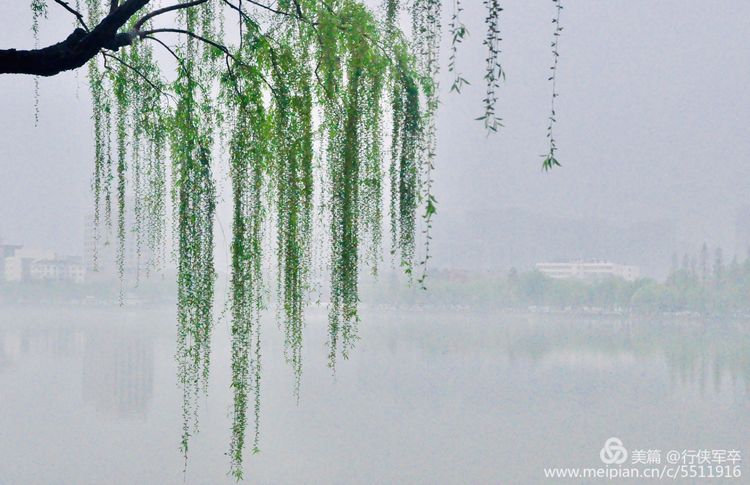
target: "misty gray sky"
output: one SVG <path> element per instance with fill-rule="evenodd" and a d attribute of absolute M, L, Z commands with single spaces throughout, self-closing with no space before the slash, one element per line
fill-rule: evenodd
<path fill-rule="evenodd" d="M 564 2 L 559 70 L 556 135 L 562 167 L 545 174 L 540 171 L 541 156 L 547 149 L 546 128 L 549 106 L 553 2 L 546 0 L 504 2 L 501 24 L 503 30 L 502 59 L 508 77 L 500 92 L 499 112 L 506 125 L 498 134 L 487 136 L 475 118 L 481 111 L 483 60 L 484 10 L 479 0 L 464 1 L 464 19 L 471 33 L 459 54 L 460 69 L 472 83 L 462 95 L 448 94 L 449 76 L 443 62 L 443 93 L 439 122 L 439 148 L 435 186 L 439 204 L 438 233 L 450 230 L 449 223 L 466 211 L 493 211 L 514 208 L 563 219 L 601 220 L 615 226 L 662 220 L 674 221 L 677 240 L 686 245 L 721 244 L 730 256 L 736 247 L 734 222 L 738 207 L 749 202 L 750 148 L 746 118 L 750 110 L 750 68 L 746 43 L 750 36 L 750 2 L 734 1 L 621 0 Z M 34 79 L 26 76 L 0 76 L 0 235 L 5 241 L 81 254 L 83 218 L 93 205 L 90 189 L 93 151 L 90 105 L 84 71 L 39 80 L 39 126 L 34 126 Z M 31 15 L 26 1 L 1 3 L 0 47 L 32 47 Z M 50 4 L 50 19 L 42 24 L 42 44 L 60 41 L 72 30 L 72 20 L 59 8 Z"/>

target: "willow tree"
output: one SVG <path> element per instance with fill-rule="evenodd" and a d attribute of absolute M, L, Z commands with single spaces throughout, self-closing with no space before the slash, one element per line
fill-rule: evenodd
<path fill-rule="evenodd" d="M 117 260 L 122 275 L 125 256 L 126 201 L 131 200 L 138 253 L 145 247 L 156 255 L 172 233 L 178 274 L 178 370 L 184 396 L 182 450 L 187 454 L 189 436 L 197 429 L 197 401 L 207 387 L 214 308 L 215 279 L 213 230 L 217 195 L 215 174 L 220 163 L 228 163 L 233 209 L 229 311 L 231 315 L 233 418 L 230 453 L 232 474 L 241 478 L 247 423 L 253 422 L 252 450 L 257 450 L 260 388 L 260 315 L 266 304 L 267 288 L 275 286 L 289 361 L 299 379 L 305 306 L 310 292 L 314 255 L 324 258 L 329 277 L 328 353 L 331 367 L 339 355 L 346 357 L 357 337 L 359 272 L 367 265 L 375 272 L 385 245 L 405 272 L 421 282 L 429 257 L 429 231 L 436 206 L 431 184 L 436 150 L 437 81 L 443 0 L 386 0 L 375 10 L 362 0 L 187 0 L 162 6 L 148 0 L 31 0 L 36 48 L 0 50 L 0 72 L 48 76 L 87 66 L 93 109 L 95 226 L 117 232 Z M 487 129 L 494 132 L 503 124 L 495 108 L 505 73 L 501 61 L 500 0 L 482 0 L 487 10 L 484 44 L 487 50 L 482 121 Z M 71 35 L 57 44 L 39 48 L 40 22 L 52 7 L 66 10 L 77 24 Z M 457 48 L 466 36 L 460 0 L 451 0 L 449 69 L 455 78 L 450 90 L 460 91 L 468 81 L 457 69 Z M 556 165 L 553 129 L 560 3 L 554 0 L 552 103 L 544 168 Z M 275 283 L 270 280 L 264 261 L 274 261 Z M 383 238 L 383 222 L 389 223 L 390 238 Z M 420 229 L 425 247 L 417 251 Z M 312 244 L 317 235 L 326 245 Z"/>

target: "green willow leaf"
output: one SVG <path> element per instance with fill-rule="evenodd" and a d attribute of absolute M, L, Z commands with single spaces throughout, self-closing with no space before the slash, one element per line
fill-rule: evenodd
<path fill-rule="evenodd" d="M 176 27 L 165 41 L 157 34 L 137 36 L 132 46 L 105 52 L 88 63 L 94 134 L 94 172 L 93 177 L 95 241 L 108 240 L 111 231 L 117 239 L 117 267 L 123 281 L 131 268 L 159 269 L 171 253 L 177 268 L 177 368 L 183 396 L 182 449 L 187 458 L 190 437 L 198 431 L 198 403 L 208 384 L 215 307 L 214 229 L 219 186 L 230 187 L 232 211 L 231 272 L 226 311 L 230 316 L 233 409 L 229 454 L 231 476 L 242 478 L 244 452 L 259 450 L 261 363 L 261 315 L 275 296 L 279 324 L 283 327 L 286 356 L 295 378 L 295 394 L 299 395 L 306 307 L 312 291 L 328 286 L 328 356 L 330 367 L 349 355 L 358 338 L 360 281 L 365 268 L 376 274 L 385 247 L 405 273 L 423 285 L 430 256 L 430 232 L 438 204 L 431 188 L 436 157 L 442 0 L 386 0 L 382 12 L 372 11 L 362 0 L 280 0 L 274 3 L 209 1 L 175 11 Z M 500 64 L 499 0 L 486 0 L 488 16 L 485 112 L 480 118 L 491 132 L 501 125 L 494 108 L 504 71 Z M 470 83 L 457 71 L 456 49 L 469 33 L 460 21 L 461 3 L 454 0 L 449 67 L 454 91 Z M 108 2 L 85 0 L 83 6 L 88 25 L 95 25 L 110 11 Z M 240 26 L 234 46 L 224 31 L 224 21 L 231 16 Z M 33 0 L 34 31 L 47 8 L 44 0 Z M 140 28 L 158 29 L 162 16 L 155 16 Z M 411 22 L 411 34 L 403 33 L 400 26 L 407 17 Z M 558 164 L 552 153 L 544 166 Z M 173 252 L 164 251 L 171 237 Z M 134 251 L 137 262 L 125 259 Z M 389 223 L 390 239 L 382 233 Z M 129 239 L 128 221 L 135 237 Z"/>

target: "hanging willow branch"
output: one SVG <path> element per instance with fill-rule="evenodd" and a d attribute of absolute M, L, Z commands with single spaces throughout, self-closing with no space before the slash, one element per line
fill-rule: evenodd
<path fill-rule="evenodd" d="M 407 274 L 423 269 L 415 279 L 423 285 L 430 257 L 430 231 L 437 204 L 432 185 L 437 148 L 442 0 L 386 0 L 381 16 L 359 0 L 178 0 L 150 10 L 150 0 L 84 0 L 83 5 L 54 0 L 79 25 L 64 41 L 38 48 L 39 21 L 48 15 L 46 0 L 31 0 L 34 50 L 0 49 L 0 72 L 50 76 L 87 65 L 93 109 L 94 153 L 93 179 L 95 243 L 115 237 L 117 268 L 122 282 L 134 268 L 136 281 L 142 265 L 151 270 L 164 263 L 165 245 L 171 232 L 178 275 L 177 354 L 178 379 L 183 393 L 182 449 L 187 458 L 190 439 L 198 430 L 198 404 L 208 385 L 215 288 L 214 241 L 218 173 L 229 172 L 232 207 L 231 270 L 228 310 L 231 316 L 232 424 L 229 451 L 231 475 L 242 478 L 244 451 L 259 449 L 261 362 L 261 313 L 269 305 L 267 288 L 276 288 L 277 314 L 285 335 L 285 352 L 299 390 L 302 365 L 304 313 L 311 290 L 314 263 L 329 269 L 328 360 L 333 369 L 339 356 L 348 357 L 358 337 L 360 277 L 365 268 L 376 274 L 384 245 Z M 501 63 L 500 1 L 483 0 L 487 13 L 484 114 L 479 118 L 490 132 L 502 126 L 496 107 L 505 73 Z M 459 91 L 469 83 L 457 69 L 457 49 L 467 35 L 460 0 L 453 0 L 448 69 L 453 76 L 450 90 Z M 557 164 L 553 135 L 560 1 L 556 4 L 552 108 L 549 127 L 550 151 L 544 168 Z M 232 43 L 223 29 L 225 11 L 239 23 L 239 38 Z M 152 49 L 164 49 L 175 72 L 164 72 Z M 411 17 L 411 34 L 401 31 L 402 13 Z M 390 221 L 390 241 L 383 241 L 383 219 Z M 266 269 L 268 259 L 275 261 L 276 279 Z M 320 250 L 313 237 L 323 234 Z M 167 221 L 170 204 L 172 228 Z"/>
<path fill-rule="evenodd" d="M 556 140 L 553 131 L 554 126 L 556 123 L 556 116 L 555 104 L 558 94 L 556 85 L 559 54 L 558 50 L 560 37 L 562 30 L 560 23 L 560 14 L 563 7 L 560 0 L 552 0 L 555 8 L 555 16 L 552 21 L 554 26 L 553 39 L 551 44 L 553 59 L 550 76 L 548 79 L 551 83 L 552 88 L 550 113 L 547 131 L 547 137 L 549 141 L 549 150 L 543 161 L 542 168 L 546 171 L 555 166 L 561 166 L 555 155 L 557 149 Z"/>
<path fill-rule="evenodd" d="M 482 0 L 487 9 L 487 16 L 485 20 L 487 31 L 483 43 L 487 49 L 486 65 L 484 78 L 486 83 L 486 94 L 483 100 L 484 106 L 484 114 L 477 119 L 483 121 L 485 128 L 491 132 L 495 132 L 502 126 L 502 118 L 498 116 L 496 109 L 498 98 L 497 92 L 500 86 L 500 82 L 505 79 L 505 73 L 500 58 L 501 51 L 500 47 L 501 37 L 499 18 L 503 9 L 500 5 L 500 0 Z"/>
<path fill-rule="evenodd" d="M 449 27 L 449 33 L 451 42 L 451 46 L 448 64 L 448 68 L 449 72 L 453 73 L 453 80 L 451 86 L 450 91 L 460 93 L 464 86 L 470 84 L 468 80 L 464 78 L 458 69 L 458 50 L 459 46 L 468 35 L 468 30 L 462 21 L 461 17 L 463 10 L 463 6 L 460 0 L 453 0 L 453 11 Z"/>

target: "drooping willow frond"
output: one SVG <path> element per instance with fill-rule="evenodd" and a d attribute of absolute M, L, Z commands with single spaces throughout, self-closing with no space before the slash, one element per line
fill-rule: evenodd
<path fill-rule="evenodd" d="M 453 10 L 449 27 L 449 31 L 451 46 L 448 64 L 448 68 L 449 72 L 453 73 L 453 80 L 451 86 L 450 91 L 460 93 L 464 86 L 470 84 L 468 80 L 462 75 L 458 69 L 458 47 L 468 35 L 468 30 L 461 17 L 463 10 L 462 0 L 453 0 Z"/>
<path fill-rule="evenodd" d="M 302 365 L 304 314 L 312 284 L 314 263 L 328 268 L 328 355 L 331 368 L 339 356 L 347 357 L 358 338 L 360 278 L 365 268 L 376 274 L 383 246 L 389 246 L 394 260 L 411 276 L 419 266 L 423 268 L 416 280 L 423 285 L 430 258 L 430 231 L 437 202 L 432 188 L 437 148 L 437 121 L 443 0 L 385 0 L 382 14 L 372 10 L 361 0 L 279 0 L 273 3 L 224 0 L 190 0 L 144 11 L 128 21 L 125 45 L 102 49 L 87 65 L 93 109 L 94 161 L 93 177 L 95 242 L 115 232 L 117 268 L 123 282 L 130 268 L 154 268 L 164 264 L 164 244 L 172 233 L 178 284 L 177 365 L 183 396 L 183 451 L 187 454 L 190 436 L 197 431 L 199 396 L 207 387 L 214 316 L 214 226 L 220 173 L 228 173 L 232 207 L 231 274 L 228 308 L 231 315 L 233 415 L 229 455 L 232 475 L 241 479 L 248 424 L 254 420 L 253 451 L 258 449 L 260 406 L 261 311 L 268 305 L 267 289 L 275 286 L 278 315 L 284 331 L 286 357 L 292 367 L 298 394 Z M 487 13 L 484 114 L 479 118 L 490 132 L 502 126 L 496 107 L 505 72 L 501 62 L 500 0 L 483 0 Z M 457 69 L 457 48 L 467 35 L 461 0 L 451 0 L 449 68 L 454 92 L 469 83 Z M 84 16 L 66 2 L 60 2 L 86 31 L 116 10 L 119 3 L 84 0 Z M 554 108 L 560 2 L 556 4 L 552 110 L 549 127 L 550 151 L 546 163 L 555 163 Z M 46 0 L 31 0 L 35 39 L 47 8 Z M 239 36 L 232 45 L 224 29 L 224 15 L 239 22 Z M 175 72 L 169 75 L 155 59 L 166 55 Z M 275 260 L 276 282 L 266 270 L 265 259 Z M 390 222 L 390 241 L 384 241 L 384 219 Z M 410 19 L 411 33 L 404 33 L 399 26 Z M 322 234 L 321 250 L 312 238 Z M 173 227 L 166 221 L 171 204 Z M 132 265 L 126 258 L 134 252 L 137 260 Z"/>
<path fill-rule="evenodd" d="M 486 93 L 483 101 L 485 113 L 477 119 L 483 121 L 485 127 L 488 131 L 495 132 L 502 126 L 502 119 L 498 114 L 496 108 L 500 83 L 505 77 L 505 71 L 500 59 L 501 49 L 500 45 L 501 41 L 500 16 L 503 9 L 500 5 L 500 0 L 482 0 L 487 9 L 487 16 L 485 20 L 487 27 L 486 37 L 483 42 L 487 50 L 487 54 L 485 71 Z"/>
<path fill-rule="evenodd" d="M 32 13 L 32 29 L 34 40 L 35 49 L 39 47 L 40 19 L 48 17 L 48 12 L 46 0 L 32 0 L 30 5 Z M 38 124 L 39 118 L 39 81 L 38 77 L 34 77 L 34 108 L 35 124 Z"/>
<path fill-rule="evenodd" d="M 233 129 L 230 135 L 230 167 L 233 193 L 232 278 L 230 301 L 232 316 L 232 388 L 234 397 L 232 435 L 230 446 L 231 473 L 238 479 L 242 477 L 242 461 L 251 396 L 255 428 L 253 439 L 253 451 L 258 450 L 260 413 L 260 315 L 263 308 L 263 229 L 267 214 L 265 199 L 271 160 L 272 121 L 262 95 L 262 79 L 256 64 L 244 79 L 228 78 L 224 80 L 224 95 L 230 108 L 228 115 Z M 257 49 L 256 42 L 242 43 L 248 55 Z"/>
<path fill-rule="evenodd" d="M 557 88 L 557 75 L 559 55 L 559 41 L 562 30 L 560 23 L 560 15 L 563 8 L 561 0 L 552 0 L 555 8 L 555 15 L 552 21 L 554 26 L 553 39 L 551 45 L 553 60 L 552 65 L 550 68 L 551 73 L 548 79 L 551 83 L 551 103 L 548 127 L 547 128 L 547 136 L 549 143 L 549 150 L 543 161 L 542 169 L 546 171 L 555 166 L 561 166 L 556 157 L 557 146 L 555 137 L 553 131 L 554 126 L 557 121 L 557 116 L 555 106 L 558 95 Z"/>

